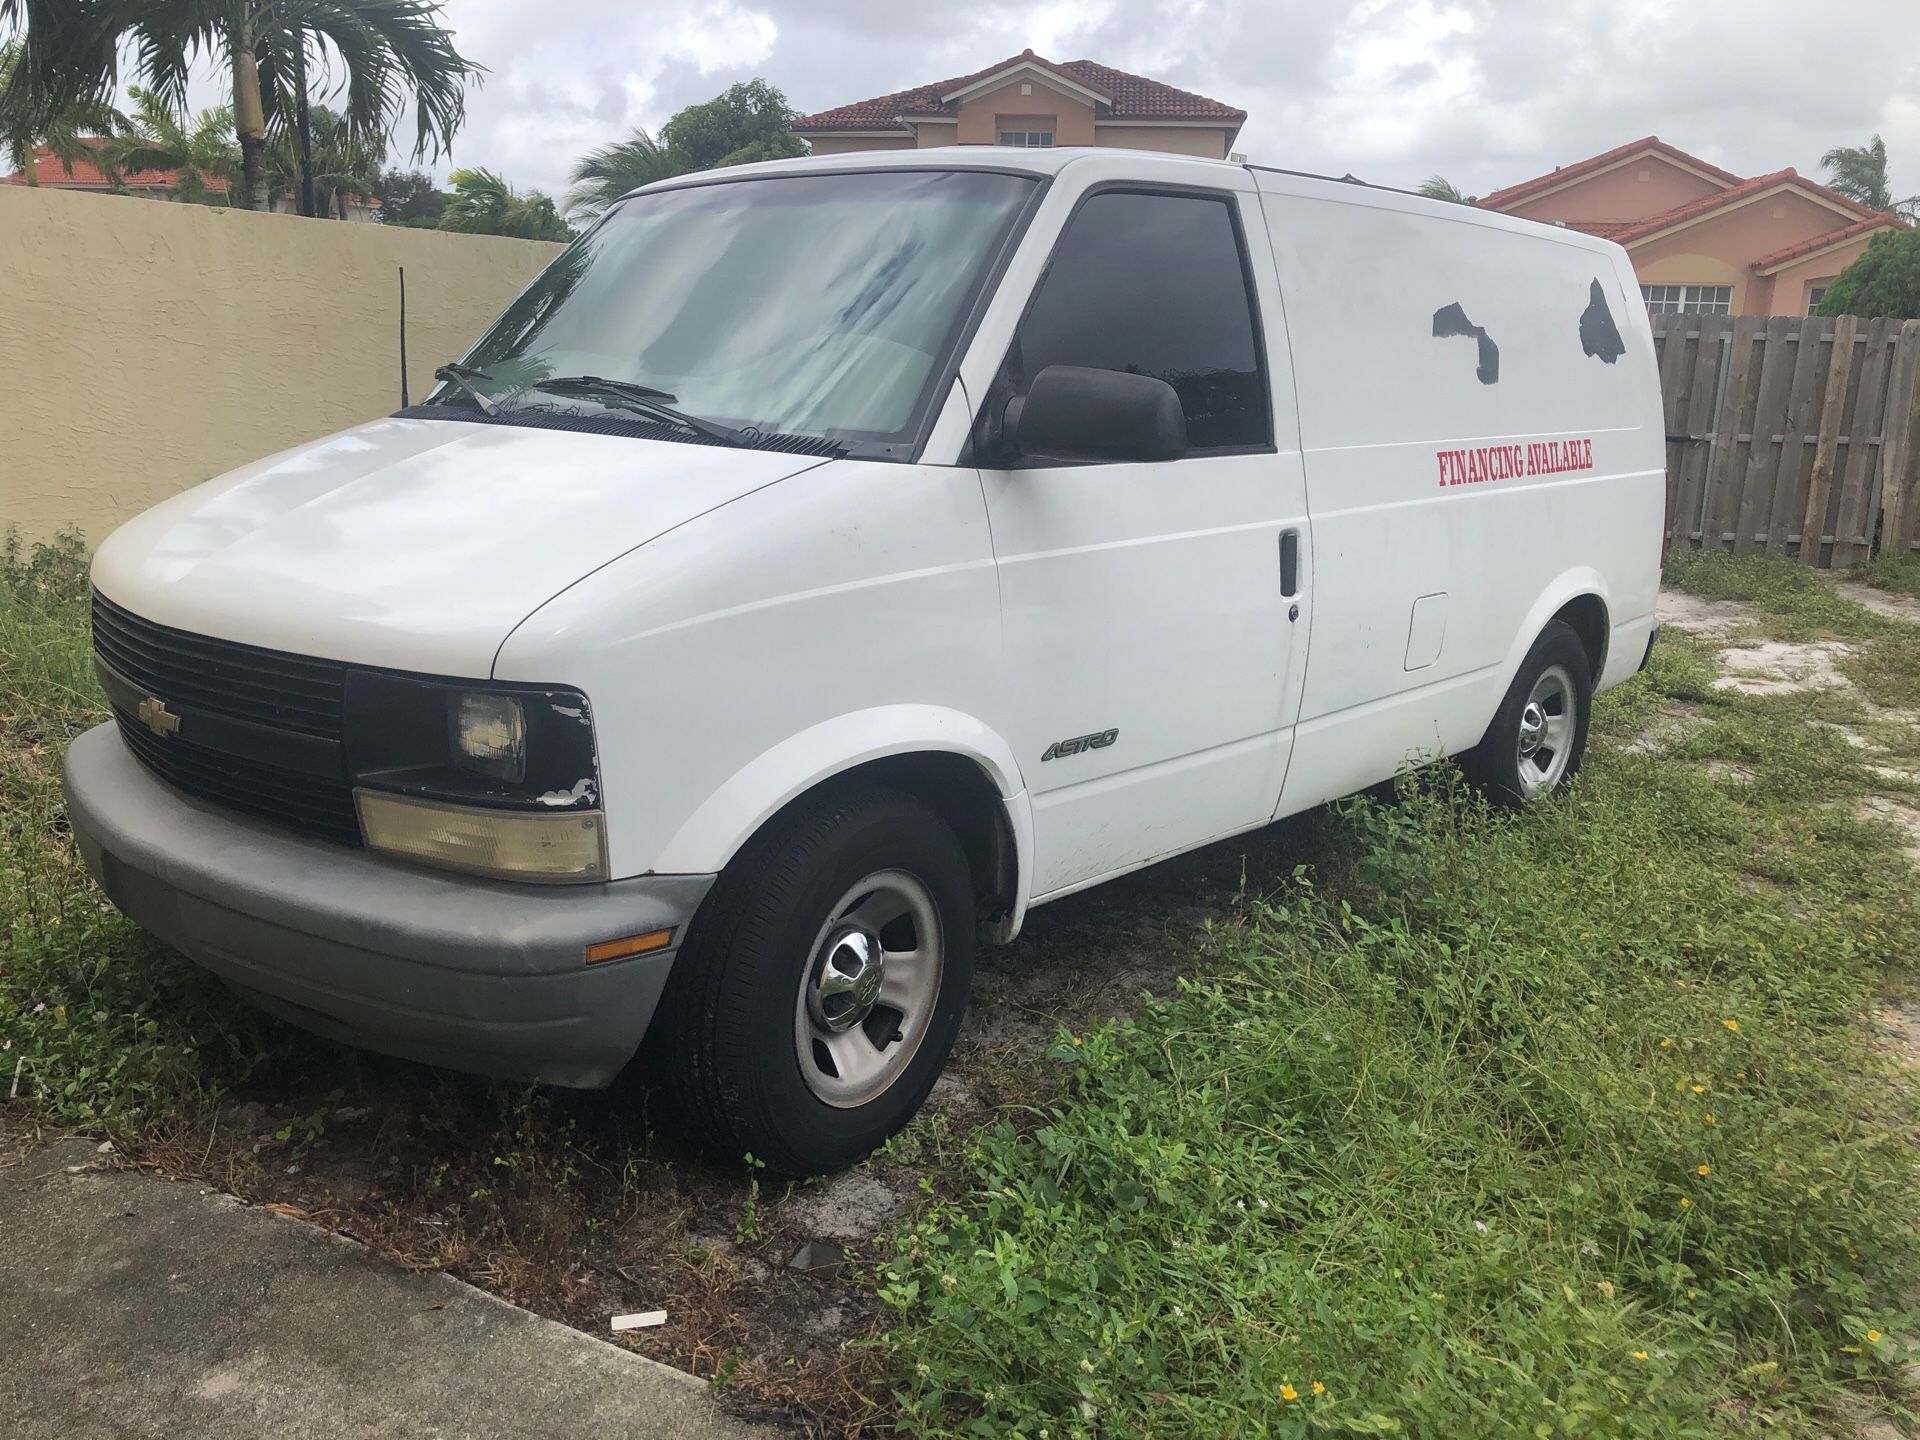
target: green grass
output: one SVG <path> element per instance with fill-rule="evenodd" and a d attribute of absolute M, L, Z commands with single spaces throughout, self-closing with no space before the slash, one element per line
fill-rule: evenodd
<path fill-rule="evenodd" d="M 1903 555 L 1884 555 L 1876 558 L 1859 571 L 1859 578 L 1866 583 L 1887 591 L 1912 596 L 1920 596 L 1920 555 L 1910 553 Z"/>
<path fill-rule="evenodd" d="M 0 548 L 0 1095 L 26 1101 L 35 1117 L 54 1124 L 123 1130 L 176 1125 L 248 1068 L 258 1053 L 259 1022 L 210 979 L 119 916 L 91 884 L 71 842 L 59 789 L 61 754 L 73 735 L 104 718 L 103 702 L 93 677 L 86 627 L 85 553 L 72 536 L 25 553 L 10 537 Z"/>
<path fill-rule="evenodd" d="M 1345 806 L 1323 858 L 1214 937 L 1201 973 L 1134 1017 L 1056 1039 L 1048 1059 L 1068 1077 L 1064 1101 L 939 1149 L 926 1183 L 944 1196 L 907 1229 L 880 1280 L 895 1328 L 877 1344 L 903 1431 L 930 1436 L 1588 1435 L 1819 1434 L 1842 1387 L 1888 1410 L 1906 1403 L 1897 1381 L 1920 1264 L 1914 1103 L 1871 1042 L 1864 1015 L 1915 964 L 1920 897 L 1887 826 L 1855 818 L 1854 801 L 1883 785 L 1832 724 L 1920 747 L 1920 732 L 1841 695 L 1733 696 L 1714 690 L 1710 651 L 1672 634 L 1644 677 L 1602 698 L 1590 760 L 1573 792 L 1516 816 L 1490 812 L 1438 770 L 1390 803 Z M 214 1096 L 297 1064 L 303 1037 L 260 1018 L 107 908 L 72 852 L 57 791 L 61 747 L 101 713 L 87 662 L 83 560 L 73 543 L 0 560 L 0 1086 L 20 1079 L 15 1114 L 149 1140 L 202 1120 Z M 1844 638 L 1884 694 L 1901 687 L 1904 635 L 1785 564 L 1687 561 L 1675 580 L 1749 602 L 1783 635 Z M 536 1126 L 488 1151 L 543 1177 L 575 1153 Z M 556 1276 L 575 1269 L 589 1218 L 522 1250 Z M 1626 753 L 1621 744 L 1682 709 L 1686 727 L 1662 756 Z"/>
<path fill-rule="evenodd" d="M 1351 804 L 1327 883 L 1304 870 L 1241 931 L 1224 937 L 1218 964 L 1133 1020 L 1059 1038 L 1052 1056 L 1073 1074 L 1068 1100 L 1026 1129 L 1003 1124 L 971 1149 L 968 1190 L 906 1234 L 886 1281 L 898 1323 L 887 1341 L 905 1430 L 930 1436 L 1644 1435 L 1816 1433 L 1842 1384 L 1894 1408 L 1920 1248 L 1913 1105 L 1863 1031 L 1876 989 L 1920 950 L 1917 891 L 1887 832 L 1852 815 L 1874 780 L 1839 732 L 1806 723 L 1836 696 L 1736 697 L 1713 691 L 1706 651 L 1675 636 L 1643 678 L 1601 699 L 1596 750 L 1573 793 L 1514 816 L 1490 812 L 1440 774 L 1389 805 Z M 1752 601 L 1807 633 L 1883 634 L 1792 566 L 1692 569 L 1703 589 Z M 1626 754 L 1617 745 L 1679 701 L 1696 708 L 1695 728 L 1669 757 Z M 1741 766 L 1746 782 L 1711 776 L 1710 760 Z"/>

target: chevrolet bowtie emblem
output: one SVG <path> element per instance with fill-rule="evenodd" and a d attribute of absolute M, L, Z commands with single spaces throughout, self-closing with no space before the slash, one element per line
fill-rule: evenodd
<path fill-rule="evenodd" d="M 180 726 L 180 717 L 167 709 L 165 702 L 157 697 L 147 697 L 140 702 L 137 711 L 137 718 L 157 735 L 164 738 L 175 734 Z"/>

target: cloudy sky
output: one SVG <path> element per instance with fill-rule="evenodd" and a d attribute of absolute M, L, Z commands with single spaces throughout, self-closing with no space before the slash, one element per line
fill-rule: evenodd
<path fill-rule="evenodd" d="M 1086 58 L 1151 76 L 1244 108 L 1251 114 L 1237 147 L 1255 161 L 1409 186 L 1439 171 L 1474 194 L 1651 133 L 1744 175 L 1791 166 L 1816 175 L 1825 148 L 1886 136 L 1897 194 L 1920 192 L 1920 3 L 1910 0 L 1304 0 L 1036 0 L 948 5 L 872 0 L 444 0 L 444 14 L 464 53 L 489 68 L 451 158 L 503 171 L 515 184 L 563 192 L 570 163 L 582 152 L 755 75 L 772 80 L 803 113 L 974 70 L 1029 47 L 1054 60 Z"/>

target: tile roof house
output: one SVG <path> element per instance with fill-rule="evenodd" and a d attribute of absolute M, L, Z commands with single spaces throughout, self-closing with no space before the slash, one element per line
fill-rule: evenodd
<path fill-rule="evenodd" d="M 1247 115 L 1244 111 L 1163 83 L 1086 60 L 1055 62 L 1027 51 L 965 76 L 903 90 L 796 119 L 791 128 L 820 155 L 857 150 L 921 148 L 955 144 L 1094 145 L 1150 149 L 1225 159 Z"/>
<path fill-rule="evenodd" d="M 44 188 L 106 194 L 120 194 L 171 201 L 180 173 L 172 170 L 144 170 L 124 175 L 118 187 L 94 162 L 78 157 L 70 167 L 54 155 L 47 145 L 37 146 L 28 162 L 34 174 L 31 182 L 23 169 L 0 177 L 0 184 L 24 186 L 34 182 Z M 347 220 L 364 222 L 376 219 L 379 199 L 354 195 L 347 197 Z M 229 203 L 229 181 L 220 177 L 209 177 L 205 185 L 214 203 Z M 281 197 L 271 206 L 276 213 L 297 214 L 297 206 L 291 197 Z M 82 136 L 81 143 L 95 150 L 104 142 L 100 137 Z"/>
<path fill-rule="evenodd" d="M 1628 248 L 1650 311 L 1804 315 L 1818 304 L 1828 284 L 1862 251 L 1875 233 L 1907 222 L 1852 201 L 1790 168 L 1746 179 L 1650 136 L 1477 198 L 1481 206 L 1602 236 Z"/>

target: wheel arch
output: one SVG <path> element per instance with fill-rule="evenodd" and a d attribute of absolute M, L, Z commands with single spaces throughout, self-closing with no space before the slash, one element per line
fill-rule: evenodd
<path fill-rule="evenodd" d="M 867 784 L 900 790 L 928 803 L 953 829 L 967 855 L 981 909 L 993 939 L 1004 942 L 1017 934 L 1030 891 L 1031 809 L 1012 750 L 992 728 L 961 712 L 926 706 L 889 706 L 845 715 L 808 728 L 753 760 L 717 789 L 666 845 L 655 867 L 662 872 L 711 873 L 723 870 L 747 842 L 786 810 L 830 787 Z"/>

